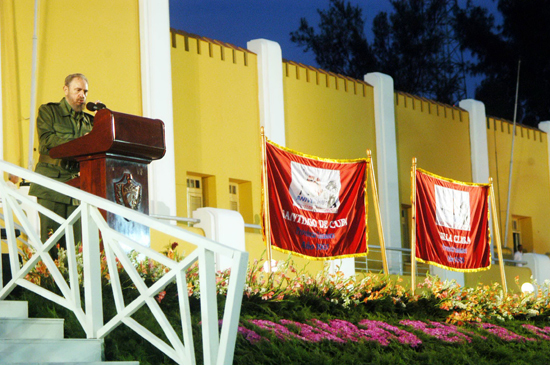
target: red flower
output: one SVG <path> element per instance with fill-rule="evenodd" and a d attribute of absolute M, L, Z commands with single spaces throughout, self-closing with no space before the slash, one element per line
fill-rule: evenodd
<path fill-rule="evenodd" d="M 161 302 L 165 296 L 166 295 L 166 291 L 161 291 L 163 292 L 158 292 L 160 293 L 156 296 L 156 300 L 159 302 L 157 303 L 161 303 Z"/>

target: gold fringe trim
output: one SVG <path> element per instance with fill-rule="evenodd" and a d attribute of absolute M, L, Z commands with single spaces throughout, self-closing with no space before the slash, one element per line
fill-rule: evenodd
<path fill-rule="evenodd" d="M 293 255 L 307 259 L 312 260 L 324 261 L 338 259 L 367 256 L 368 252 L 368 240 L 369 236 L 368 221 L 368 196 L 367 192 L 368 176 L 368 168 L 370 168 L 371 158 L 347 159 L 335 159 L 323 158 L 299 152 L 282 146 L 270 140 L 266 137 L 266 142 L 282 150 L 293 154 L 299 156 L 325 162 L 342 163 L 351 163 L 366 162 L 367 164 L 365 172 L 365 179 L 363 188 L 364 192 L 365 220 L 365 236 L 366 250 L 362 253 L 325 257 L 317 257 L 301 254 L 293 251 L 280 248 L 272 244 L 271 247 L 280 252 Z M 264 185 L 262 182 L 262 191 L 261 198 L 262 205 L 261 220 L 263 241 L 267 243 L 267 238 L 265 234 L 265 221 L 264 200 L 267 193 L 264 190 Z M 265 162 L 267 166 L 267 159 Z"/>
<path fill-rule="evenodd" d="M 313 159 L 319 161 L 339 163 L 355 163 L 364 161 L 366 162 L 370 162 L 371 158 L 347 159 L 334 159 L 324 158 L 320 157 L 299 152 L 279 145 L 276 143 L 266 138 L 266 142 L 284 151 L 303 157 Z"/>
<path fill-rule="evenodd" d="M 320 257 L 310 256 L 289 250 L 282 249 L 272 244 L 272 248 L 280 252 L 297 256 L 302 258 L 311 260 L 324 261 L 338 259 L 367 256 L 368 250 L 368 248 L 366 252 L 362 253 L 335 256 L 325 257 Z"/>
<path fill-rule="evenodd" d="M 491 184 L 487 183 L 487 184 L 482 183 L 464 182 L 441 176 L 427 171 L 423 169 L 417 167 L 416 170 L 421 172 L 429 176 L 431 176 L 441 180 L 467 186 L 471 186 L 490 187 L 487 191 L 487 210 L 488 236 L 489 256 L 489 266 L 481 268 L 473 269 L 463 269 L 453 268 L 437 263 L 431 261 L 427 261 L 417 257 L 414 258 L 420 262 L 431 265 L 448 270 L 453 271 L 470 273 L 475 272 L 485 271 L 491 268 L 492 257 L 490 248 L 492 243 L 491 234 L 490 220 L 491 216 L 490 205 L 490 200 Z M 416 179 L 416 175 L 414 178 Z"/>
<path fill-rule="evenodd" d="M 437 263 L 434 262 L 421 259 L 422 258 L 415 257 L 416 261 L 435 266 L 444 269 L 452 271 L 460 272 L 464 272 L 468 273 L 484 271 L 488 270 L 492 267 L 490 263 L 489 266 L 475 269 L 465 269 L 453 268 Z"/>
<path fill-rule="evenodd" d="M 481 183 L 465 182 L 449 178 L 443 177 L 439 175 L 432 173 L 417 167 L 417 169 L 416 170 L 421 172 L 427 175 L 446 181 L 462 185 L 471 186 L 485 186 L 489 187 L 491 185 L 487 183 Z"/>

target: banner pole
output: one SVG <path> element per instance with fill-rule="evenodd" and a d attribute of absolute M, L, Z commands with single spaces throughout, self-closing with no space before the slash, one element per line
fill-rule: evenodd
<path fill-rule="evenodd" d="M 265 236 L 266 240 L 267 255 L 268 267 L 268 272 L 271 273 L 272 272 L 272 268 L 271 264 L 272 260 L 271 241 L 271 231 L 269 215 L 269 198 L 267 178 L 267 169 L 266 165 L 267 161 L 266 152 L 266 138 L 263 125 L 261 128 L 261 142 L 262 164 L 262 179 L 263 201 L 264 215 L 263 219 Z"/>
<path fill-rule="evenodd" d="M 416 279 L 416 174 L 417 160 L 415 157 L 412 159 L 411 178 L 411 237 L 411 282 L 412 294 L 415 295 Z"/>
<path fill-rule="evenodd" d="M 371 152 L 370 150 L 367 150 L 367 154 L 369 162 L 369 173 L 372 183 L 372 190 L 375 209 L 375 213 L 377 221 L 377 225 L 380 238 L 380 242 L 384 274 L 389 275 L 384 235 L 381 219 L 380 209 L 376 183 L 373 166 Z"/>
<path fill-rule="evenodd" d="M 496 207 L 495 202 L 494 190 L 493 185 L 493 179 L 489 178 L 490 189 L 491 207 L 493 219 L 494 235 L 497 247 L 502 284 L 505 296 L 507 293 L 507 286 L 504 266 L 502 250 L 500 238 L 499 225 Z"/>

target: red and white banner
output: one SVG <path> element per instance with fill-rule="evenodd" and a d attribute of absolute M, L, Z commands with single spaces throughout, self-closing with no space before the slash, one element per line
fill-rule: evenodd
<path fill-rule="evenodd" d="M 270 241 L 273 247 L 281 251 L 293 253 L 307 258 L 328 259 L 366 255 L 367 251 L 366 179 L 367 159 L 353 160 L 331 160 L 308 156 L 294 152 L 267 141 L 266 146 L 266 166 L 269 206 Z M 264 223 L 264 235 L 266 235 Z"/>
<path fill-rule="evenodd" d="M 416 173 L 416 256 L 417 260 L 455 271 L 470 272 L 489 269 L 491 263 L 490 248 L 489 215 L 489 201 L 490 185 L 484 184 L 465 183 L 440 177 L 417 168 Z"/>

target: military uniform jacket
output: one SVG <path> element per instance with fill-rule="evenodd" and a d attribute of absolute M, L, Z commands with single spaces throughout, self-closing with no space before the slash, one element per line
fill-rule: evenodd
<path fill-rule="evenodd" d="M 82 136 L 91 131 L 93 126 L 93 116 L 84 112 L 76 113 L 67 102 L 64 97 L 60 102 L 44 104 L 40 106 L 37 119 L 37 130 L 39 138 L 39 147 L 40 159 L 36 166 L 35 172 L 51 178 L 61 182 L 66 182 L 77 176 L 79 171 L 78 163 L 59 159 L 52 159 L 49 155 L 50 149 L 57 146 Z M 41 186 L 33 183 L 30 188 L 29 194 L 40 198 L 61 203 L 70 204 L 71 198 L 56 191 Z"/>

